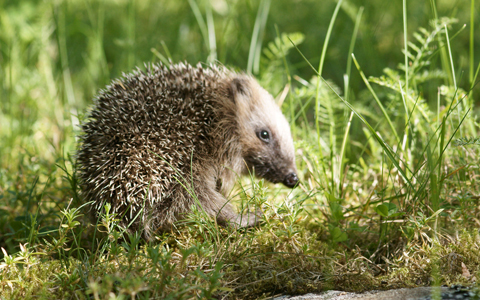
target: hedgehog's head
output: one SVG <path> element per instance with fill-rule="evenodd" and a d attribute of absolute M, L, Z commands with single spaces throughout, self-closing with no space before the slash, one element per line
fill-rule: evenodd
<path fill-rule="evenodd" d="M 257 176 L 264 178 L 274 183 L 282 182 L 286 186 L 292 188 L 297 185 L 298 181 L 295 159 L 294 148 L 289 125 L 287 121 L 271 95 L 260 86 L 253 78 L 243 75 L 237 75 L 230 82 L 231 95 L 233 98 L 235 105 L 239 137 L 242 150 L 242 155 L 249 169 L 254 171 Z"/>

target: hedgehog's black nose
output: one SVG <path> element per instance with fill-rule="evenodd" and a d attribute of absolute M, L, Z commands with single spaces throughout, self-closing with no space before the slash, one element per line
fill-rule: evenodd
<path fill-rule="evenodd" d="M 297 176 L 296 173 L 292 172 L 293 173 L 289 173 L 285 178 L 283 182 L 284 185 L 290 188 L 291 188 L 295 187 L 298 182 L 299 181 Z"/>

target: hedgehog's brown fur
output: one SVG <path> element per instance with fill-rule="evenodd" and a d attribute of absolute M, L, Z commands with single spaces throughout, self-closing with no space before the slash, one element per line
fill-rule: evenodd
<path fill-rule="evenodd" d="M 174 222 L 190 211 L 196 197 L 204 210 L 222 224 L 231 223 L 241 226 L 253 226 L 256 222 L 256 214 L 237 215 L 225 198 L 233 186 L 237 174 L 244 174 L 254 170 L 257 176 L 292 187 L 297 183 L 293 145 L 288 124 L 271 97 L 252 77 L 232 72 L 222 67 L 211 66 L 204 69 L 200 64 L 195 67 L 183 63 L 167 67 L 161 64 L 147 67 L 146 72 L 138 70 L 115 81 L 98 95 L 94 108 L 82 128 L 81 145 L 78 155 L 78 159 L 83 196 L 88 201 L 93 201 L 98 213 L 108 201 L 116 213 L 122 216 L 122 225 L 128 225 L 134 219 L 131 230 L 142 231 L 148 239 L 152 231 L 169 228 Z M 269 132 L 269 140 L 261 139 L 259 134 L 263 131 Z"/>

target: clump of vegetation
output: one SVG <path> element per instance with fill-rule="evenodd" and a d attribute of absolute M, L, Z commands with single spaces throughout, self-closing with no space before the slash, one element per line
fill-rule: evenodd
<path fill-rule="evenodd" d="M 470 286 L 480 277 L 479 232 L 480 223 L 478 109 L 475 103 L 480 65 L 474 55 L 480 41 L 474 39 L 475 1 L 431 1 L 427 12 L 422 4 L 403 1 L 403 7 L 387 6 L 376 0 L 362 8 L 353 0 L 323 3 L 295 2 L 296 15 L 291 17 L 291 1 L 186 1 L 171 2 L 100 1 L 8 2 L 0 12 L 0 93 L 2 100 L 0 110 L 0 293 L 4 298 L 187 299 L 249 299 L 336 289 L 351 291 L 459 283 Z M 251 178 L 242 178 L 231 197 L 240 210 L 256 208 L 263 213 L 263 225 L 243 230 L 221 227 L 197 210 L 171 232 L 157 234 L 154 241 L 146 243 L 138 234 L 127 234 L 107 204 L 98 224 L 88 219 L 88 206 L 80 195 L 74 155 L 78 125 L 94 94 L 112 79 L 145 61 L 162 61 L 168 64 L 170 60 L 218 62 L 253 73 L 278 101 L 291 124 L 297 150 L 297 165 L 302 184 L 292 191 Z"/>

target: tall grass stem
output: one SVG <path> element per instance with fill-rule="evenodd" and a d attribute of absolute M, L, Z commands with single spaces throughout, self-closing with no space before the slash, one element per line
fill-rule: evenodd
<path fill-rule="evenodd" d="M 213 63 L 217 60 L 217 50 L 216 39 L 214 22 L 211 5 L 209 2 L 206 6 L 206 15 L 208 34 L 209 55 L 206 62 Z"/>
<path fill-rule="evenodd" d="M 404 45 L 405 73 L 405 91 L 408 98 L 409 84 L 409 75 L 408 54 L 408 41 L 407 20 L 407 13 L 406 0 L 403 0 L 403 20 L 404 40 Z"/>
<path fill-rule="evenodd" d="M 250 44 L 247 66 L 247 72 L 251 74 L 259 72 L 259 62 L 261 51 L 262 40 L 270 6 L 271 0 L 262 0 L 260 3 L 255 21 L 254 27 Z"/>

